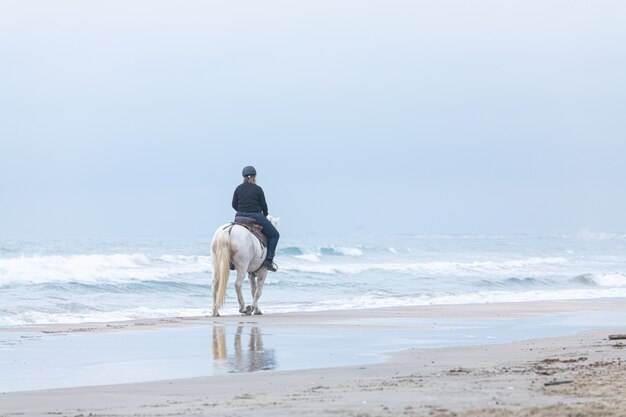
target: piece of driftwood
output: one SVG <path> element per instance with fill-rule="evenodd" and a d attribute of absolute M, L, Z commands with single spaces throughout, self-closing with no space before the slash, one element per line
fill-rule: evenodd
<path fill-rule="evenodd" d="M 556 381 L 556 380 L 554 381 L 547 382 L 543 385 L 546 386 L 553 386 L 558 385 L 569 384 L 573 382 L 572 380 L 564 380 Z"/>
<path fill-rule="evenodd" d="M 626 339 L 626 334 L 613 334 L 608 336 L 609 340 L 613 340 Z"/>

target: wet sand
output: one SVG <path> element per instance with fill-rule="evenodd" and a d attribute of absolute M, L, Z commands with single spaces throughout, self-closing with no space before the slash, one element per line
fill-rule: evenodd
<path fill-rule="evenodd" d="M 46 335 L 98 334 L 103 344 L 111 336 L 148 328 L 161 334 L 170 328 L 212 328 L 210 353 L 213 363 L 231 367 L 224 372 L 202 377 L 170 379 L 128 384 L 88 386 L 35 391 L 7 392 L 0 394 L 0 416 L 79 415 L 136 415 L 159 416 L 171 415 L 260 416 L 295 415 L 328 416 L 569 416 L 626 416 L 626 340 L 608 340 L 608 334 L 626 333 L 626 326 L 616 326 L 608 320 L 602 328 L 601 317 L 614 318 L 626 312 L 626 304 L 621 301 L 594 302 L 564 302 L 415 307 L 391 309 L 283 314 L 247 317 L 188 318 L 80 325 L 61 325 L 4 330 L 3 334 Z M 532 323 L 543 337 L 509 343 L 483 344 L 488 340 L 469 340 L 474 346 L 422 348 L 419 343 L 398 352 L 386 353 L 385 360 L 342 366 L 273 370 L 261 355 L 257 358 L 253 354 L 267 352 L 276 347 L 266 335 L 260 347 L 252 330 L 267 334 L 288 329 L 314 335 L 310 340 L 316 349 L 327 342 L 324 333 L 358 331 L 379 339 L 390 330 L 421 334 L 437 323 L 458 319 L 482 325 L 488 320 L 521 319 L 524 326 Z M 578 320 L 577 333 L 551 338 L 554 327 L 545 328 L 546 323 L 561 325 L 564 318 Z M 258 359 L 259 368 L 232 372 L 238 358 L 249 364 Z M 284 357 L 291 353 L 287 346 L 276 351 Z M 314 354 L 309 354 L 310 361 L 314 362 Z"/>

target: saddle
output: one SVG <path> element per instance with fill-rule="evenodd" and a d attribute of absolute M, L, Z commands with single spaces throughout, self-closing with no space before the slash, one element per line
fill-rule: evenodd
<path fill-rule="evenodd" d="M 263 247 L 267 247 L 268 242 L 266 236 L 262 233 L 263 227 L 257 223 L 256 219 L 248 217 L 236 216 L 233 224 L 236 225 L 242 226 L 249 230 L 254 236 L 258 238 L 262 246 Z"/>

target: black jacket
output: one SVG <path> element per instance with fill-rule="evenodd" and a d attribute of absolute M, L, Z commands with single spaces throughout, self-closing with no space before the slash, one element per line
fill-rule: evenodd
<path fill-rule="evenodd" d="M 232 202 L 232 207 L 237 211 L 258 212 L 262 212 L 266 217 L 268 214 L 268 209 L 263 190 L 260 186 L 252 183 L 246 183 L 244 182 L 235 189 Z"/>

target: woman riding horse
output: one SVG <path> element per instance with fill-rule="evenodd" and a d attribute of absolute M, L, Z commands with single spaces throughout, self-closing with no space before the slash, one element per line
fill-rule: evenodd
<path fill-rule="evenodd" d="M 277 272 L 277 267 L 273 261 L 277 244 L 280 236 L 278 231 L 267 218 L 268 214 L 268 209 L 264 193 L 262 188 L 256 184 L 256 169 L 252 166 L 245 166 L 242 172 L 244 182 L 235 189 L 232 202 L 232 207 L 237 211 L 236 216 L 254 218 L 258 224 L 263 227 L 262 232 L 268 239 L 267 255 L 263 264 L 268 271 Z"/>

